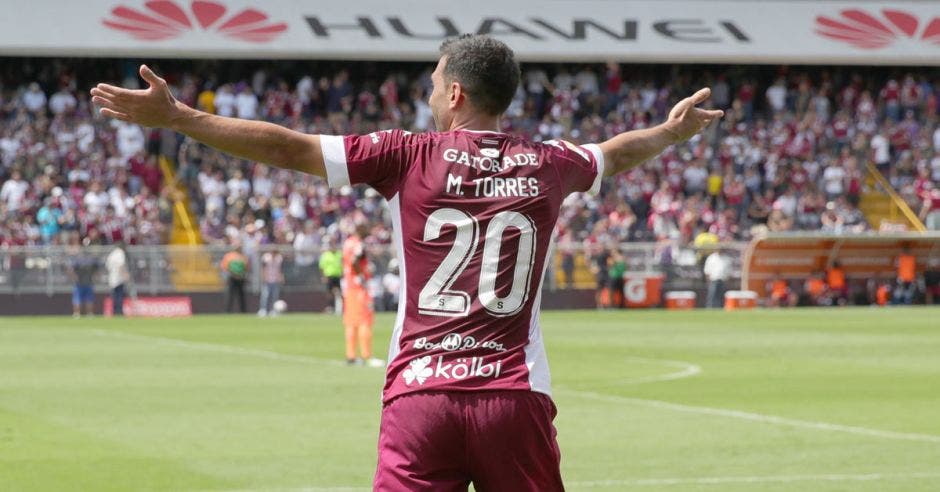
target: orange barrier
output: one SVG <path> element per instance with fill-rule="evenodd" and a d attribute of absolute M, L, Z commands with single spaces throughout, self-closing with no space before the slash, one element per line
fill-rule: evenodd
<path fill-rule="evenodd" d="M 686 310 L 695 308 L 696 306 L 697 294 L 693 291 L 670 291 L 665 294 L 665 305 L 666 309 L 675 310 Z"/>
<path fill-rule="evenodd" d="M 641 308 L 658 306 L 661 302 L 662 298 L 661 290 L 664 276 L 660 274 L 633 274 L 629 273 L 624 276 L 624 298 L 626 306 L 632 308 Z"/>
<path fill-rule="evenodd" d="M 748 309 L 754 309 L 757 305 L 758 294 L 753 291 L 745 291 L 727 291 L 725 294 L 724 310 L 728 311 Z"/>

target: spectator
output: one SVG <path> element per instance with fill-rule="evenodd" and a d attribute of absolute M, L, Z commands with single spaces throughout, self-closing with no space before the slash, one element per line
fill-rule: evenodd
<path fill-rule="evenodd" d="M 41 89 L 38 83 L 32 82 L 22 96 L 22 103 L 24 108 L 31 113 L 35 114 L 45 110 L 47 99 L 45 94 Z"/>
<path fill-rule="evenodd" d="M 719 308 L 723 305 L 723 301 L 725 289 L 725 284 L 731 273 L 732 264 L 730 259 L 720 247 L 707 257 L 704 266 L 703 270 L 707 283 L 706 307 L 713 308 Z"/>
<path fill-rule="evenodd" d="M 111 291 L 113 310 L 114 316 L 123 316 L 123 306 L 127 283 L 130 281 L 130 277 L 127 262 L 126 254 L 123 242 L 117 241 L 105 261 L 105 266 L 108 276 L 108 284 Z"/>
<path fill-rule="evenodd" d="M 284 280 L 282 269 L 283 257 L 277 250 L 262 254 L 261 263 L 262 288 L 259 303 L 260 307 L 258 313 L 258 317 L 272 316 L 276 316 L 277 313 L 274 308 L 274 304 L 279 298 L 280 288 Z"/>
<path fill-rule="evenodd" d="M 919 215 L 920 218 L 924 223 L 927 229 L 932 230 L 940 230 L 940 187 L 931 183 L 926 188 L 923 194 L 923 203 Z"/>
<path fill-rule="evenodd" d="M 70 263 L 70 275 L 74 283 L 72 299 L 73 314 L 73 318 L 80 318 L 84 309 L 84 314 L 91 317 L 94 313 L 94 276 L 99 268 L 99 263 L 97 259 L 87 251 L 76 244 L 73 248 L 74 254 Z"/>
<path fill-rule="evenodd" d="M 399 268 L 397 259 L 390 259 L 386 273 L 382 276 L 382 284 L 384 292 L 384 305 L 386 311 L 396 311 L 398 310 L 401 281 L 399 274 Z"/>
<path fill-rule="evenodd" d="M 22 179 L 21 171 L 15 170 L 11 173 L 10 179 L 3 183 L 2 187 L 0 187 L 0 201 L 5 202 L 8 211 L 12 213 L 18 212 L 24 204 L 24 200 L 30 187 L 29 183 Z"/>
<path fill-rule="evenodd" d="M 77 99 L 68 91 L 66 87 L 63 87 L 51 97 L 48 102 L 50 112 L 54 115 L 60 115 L 68 113 L 74 110 L 77 105 Z"/>
<path fill-rule="evenodd" d="M 257 97 L 250 86 L 244 85 L 239 92 L 235 99 L 236 113 L 236 117 L 244 119 L 256 119 L 258 115 L 258 110 L 259 102 Z"/>
<path fill-rule="evenodd" d="M 236 99 L 230 84 L 223 84 L 216 93 L 213 102 L 219 116 L 231 117 L 235 116 L 236 106 Z"/>
<path fill-rule="evenodd" d="M 225 254 L 221 262 L 221 267 L 223 274 L 226 279 L 226 312 L 232 312 L 234 303 L 238 302 L 239 308 L 239 312 L 245 313 L 247 310 L 245 294 L 245 282 L 247 278 L 249 267 L 248 259 L 239 251 L 240 243 L 235 239 L 228 253 Z"/>
<path fill-rule="evenodd" d="M 145 148 L 145 138 L 142 129 L 136 124 L 121 122 L 116 120 L 115 124 L 117 129 L 117 149 L 121 160 L 125 161 L 132 156 L 143 152 Z"/>

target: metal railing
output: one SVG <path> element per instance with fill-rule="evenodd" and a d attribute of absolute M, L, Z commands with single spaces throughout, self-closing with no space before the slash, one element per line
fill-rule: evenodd
<path fill-rule="evenodd" d="M 890 217 L 892 221 L 896 221 L 899 215 L 903 215 L 904 217 L 914 230 L 918 232 L 925 232 L 926 228 L 917 215 L 900 196 L 894 189 L 890 182 L 886 179 L 872 162 L 868 162 L 866 165 L 867 170 L 877 183 L 889 197 L 891 201 Z"/>
<path fill-rule="evenodd" d="M 80 257 L 93 258 L 98 266 L 94 279 L 96 291 L 107 291 L 107 273 L 104 267 L 106 257 L 114 248 L 109 246 L 70 247 L 66 246 L 31 246 L 0 248 L 0 294 L 55 294 L 71 292 L 74 283 L 70 271 L 70 265 Z M 231 249 L 220 246 L 162 246 L 128 246 L 126 250 L 128 267 L 131 278 L 129 288 L 138 295 L 152 295 L 180 290 L 175 281 L 179 268 L 192 268 L 192 264 L 177 259 L 190 256 L 182 253 L 199 253 L 207 256 L 210 261 L 201 263 L 221 279 L 222 273 L 219 267 L 222 257 Z M 627 273 L 635 275 L 662 274 L 671 288 L 701 288 L 702 276 L 701 265 L 707 252 L 669 242 L 659 243 L 621 243 L 616 247 L 624 257 Z M 256 292 L 261 284 L 261 258 L 264 253 L 277 252 L 282 255 L 283 291 L 316 291 L 327 289 L 318 266 L 320 249 L 298 250 L 289 245 L 265 245 L 243 251 L 250 261 L 248 289 Z M 596 272 L 604 266 L 599 264 L 605 252 L 596 247 L 579 246 L 560 251 L 557 247 L 547 269 L 544 283 L 545 289 L 594 288 L 596 284 Z M 394 254 L 393 245 L 372 245 L 367 250 L 376 278 L 385 273 Z M 746 243 L 724 244 L 734 262 L 734 277 L 739 277 L 741 255 Z"/>

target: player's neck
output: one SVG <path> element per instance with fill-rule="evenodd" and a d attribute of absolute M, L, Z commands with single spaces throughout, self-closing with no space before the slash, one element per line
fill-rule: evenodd
<path fill-rule="evenodd" d="M 469 114 L 467 115 L 456 115 L 452 121 L 448 131 L 464 130 L 475 131 L 485 131 L 500 132 L 499 116 L 494 116 L 475 114 Z"/>

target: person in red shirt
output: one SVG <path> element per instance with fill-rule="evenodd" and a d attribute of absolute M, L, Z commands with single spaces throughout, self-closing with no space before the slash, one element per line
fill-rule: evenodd
<path fill-rule="evenodd" d="M 500 131 L 500 116 L 508 107 L 519 84 L 519 69 L 511 49 L 501 42 L 483 35 L 467 35 L 445 41 L 432 78 L 433 89 L 428 101 L 438 132 L 418 134 L 395 130 L 348 136 L 308 135 L 265 122 L 232 119 L 200 112 L 175 101 L 165 82 L 144 65 L 139 71 L 150 87 L 134 91 L 101 83 L 90 91 L 104 115 L 152 127 L 168 127 L 235 156 L 327 178 L 331 188 L 367 183 L 388 200 L 403 288 L 390 346 L 380 429 L 378 464 L 373 486 L 376 491 L 429 490 L 465 490 L 472 483 L 476 490 L 563 491 L 547 359 L 539 323 L 540 303 L 546 260 L 563 199 L 575 192 L 598 193 L 602 178 L 630 170 L 675 144 L 686 141 L 724 113 L 695 107 L 709 99 L 708 88 L 678 102 L 661 125 L 620 134 L 600 144 L 575 145 L 564 141 L 533 142 Z"/>
<path fill-rule="evenodd" d="M 932 183 L 928 183 L 923 189 L 922 195 L 923 203 L 919 214 L 927 229 L 935 231 L 940 230 L 940 188 Z"/>

